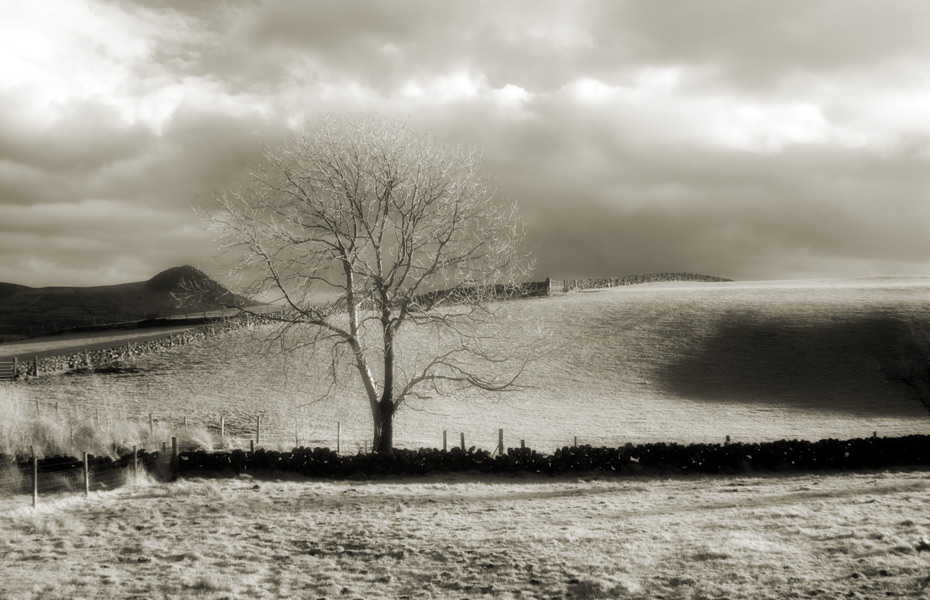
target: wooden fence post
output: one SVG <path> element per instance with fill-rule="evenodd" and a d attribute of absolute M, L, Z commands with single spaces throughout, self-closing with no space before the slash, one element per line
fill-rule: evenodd
<path fill-rule="evenodd" d="M 465 441 L 465 436 L 464 432 L 461 432 L 460 439 L 461 437 L 460 443 L 461 441 L 461 448 L 464 452 L 466 448 Z"/>
<path fill-rule="evenodd" d="M 34 446 L 29 446 L 32 454 L 32 473 L 33 487 L 32 492 L 33 496 L 32 503 L 34 509 L 37 508 L 38 500 L 38 466 L 37 455 L 36 457 Z"/>
<path fill-rule="evenodd" d="M 257 416 L 256 431 L 256 435 L 255 442 L 260 445 L 261 441 L 261 416 Z"/>
<path fill-rule="evenodd" d="M 249 440 L 250 444 L 250 452 L 253 453 L 254 453 L 255 449 L 255 440 L 251 439 Z"/>
<path fill-rule="evenodd" d="M 176 436 L 172 436 L 171 440 L 172 446 L 171 461 L 170 470 L 172 477 L 176 476 L 178 471 L 179 463 L 178 441 Z"/>
<path fill-rule="evenodd" d="M 38 357 L 34 355 L 33 366 L 33 372 L 34 376 L 38 377 L 39 375 L 39 370 Z"/>
<path fill-rule="evenodd" d="M 521 439 L 521 450 L 525 450 L 526 446 L 525 441 L 524 439 Z"/>
<path fill-rule="evenodd" d="M 502 456 L 504 455 L 504 429 L 500 427 L 499 432 L 499 440 L 498 447 L 499 455 Z"/>
<path fill-rule="evenodd" d="M 189 417 L 185 416 L 183 418 L 183 426 L 185 430 L 188 430 L 189 429 L 188 422 L 188 418 Z"/>
<path fill-rule="evenodd" d="M 220 419 L 220 425 L 221 445 L 225 447 L 225 416 L 221 416 Z"/>
<path fill-rule="evenodd" d="M 447 430 L 443 430 L 443 452 L 447 451 Z"/>
<path fill-rule="evenodd" d="M 574 436 L 574 441 L 573 446 L 577 448 L 578 446 L 578 440 L 577 436 Z"/>
<path fill-rule="evenodd" d="M 84 490 L 84 494 L 85 498 L 89 496 L 90 483 L 89 472 L 89 468 L 88 453 L 83 451 L 83 468 Z"/>

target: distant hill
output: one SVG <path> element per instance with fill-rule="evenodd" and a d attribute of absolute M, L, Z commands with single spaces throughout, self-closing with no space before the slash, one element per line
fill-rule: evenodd
<path fill-rule="evenodd" d="M 199 270 L 189 265 L 167 269 L 146 281 L 107 286 L 85 287 L 50 287 L 36 288 L 0 282 L 0 340 L 83 328 L 101 327 L 111 324 L 219 310 L 226 305 L 253 306 L 261 304 L 233 294 Z"/>

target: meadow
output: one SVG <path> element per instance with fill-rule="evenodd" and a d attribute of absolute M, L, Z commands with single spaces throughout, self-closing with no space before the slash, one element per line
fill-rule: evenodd
<path fill-rule="evenodd" d="M 906 435 L 930 430 L 930 415 L 911 389 L 887 376 L 906 355 L 916 352 L 908 324 L 926 322 L 930 300 L 930 278 L 900 277 L 809 281 L 644 284 L 503 303 L 495 327 L 505 341 L 541 337 L 539 359 L 529 365 L 524 380 L 529 389 L 496 396 L 411 399 L 396 417 L 396 447 L 441 447 L 444 429 L 453 445 L 464 432 L 467 445 L 494 449 L 501 427 L 508 446 L 526 445 L 546 453 L 574 442 L 610 446 L 653 441 L 704 442 L 810 439 Z M 335 446 L 338 422 L 343 450 L 356 451 L 370 441 L 368 403 L 350 368 L 331 394 L 328 357 L 306 353 L 284 357 L 257 331 L 240 331 L 206 342 L 132 359 L 125 372 L 113 374 L 86 373 L 36 379 L 16 384 L 20 398 L 50 407 L 56 403 L 84 414 L 120 415 L 147 422 L 149 414 L 166 427 L 179 428 L 183 418 L 218 435 L 219 418 L 225 415 L 227 432 L 243 441 L 254 434 L 256 417 L 261 415 L 263 444 L 287 449 L 296 444 Z M 427 347 L 430 341 L 413 329 L 401 340 L 411 349 Z"/>
<path fill-rule="evenodd" d="M 159 485 L 144 478 L 113 491 L 45 498 L 35 511 L 24 497 L 0 496 L 0 598 L 565 598 L 930 598 L 929 480 L 925 469 L 878 472 L 686 477 L 503 477 L 448 475 L 413 479 L 335 482 L 282 478 L 187 479 Z M 525 442 L 545 452 L 573 442 L 614 445 L 632 441 L 700 441 L 840 438 L 927 433 L 930 417 L 911 389 L 888 378 L 889 369 L 920 349 L 910 325 L 925 323 L 930 298 L 929 278 L 636 285 L 503 304 L 500 330 L 517 341 L 545 332 L 542 357 L 527 372 L 533 387 L 496 400 L 481 398 L 425 399 L 397 416 L 398 446 L 440 446 L 442 430 L 466 433 L 469 444 L 492 449 L 501 426 L 510 446 Z M 253 334 L 245 331 L 133 360 L 119 373 L 80 373 L 16 383 L 4 388 L 6 439 L 27 435 L 33 403 L 39 400 L 50 437 L 61 423 L 49 409 L 57 401 L 66 415 L 100 412 L 111 427 L 106 439 L 149 436 L 147 414 L 159 416 L 153 440 L 177 432 L 186 415 L 188 443 L 216 443 L 215 421 L 223 413 L 244 441 L 259 413 L 269 442 L 286 447 L 296 434 L 307 444 L 334 444 L 336 422 L 342 423 L 344 452 L 363 446 L 368 434 L 366 403 L 352 384 L 314 403 L 329 387 L 324 365 L 308 355 L 284 359 Z M 426 341 L 414 331 L 406 342 L 420 348 Z"/>
<path fill-rule="evenodd" d="M 169 485 L 135 484 L 110 492 L 94 492 L 89 500 L 73 497 L 41 505 L 3 510 L 6 502 L 0 497 L 0 597 L 13 599 L 144 598 L 262 599 L 267 598 L 448 598 L 647 599 L 930 598 L 930 561 L 925 540 L 930 528 L 926 499 L 930 486 L 926 471 L 877 473 L 798 475 L 770 477 L 518 479 L 451 476 L 399 481 L 334 482 L 240 478 L 224 480 L 186 479 Z"/>

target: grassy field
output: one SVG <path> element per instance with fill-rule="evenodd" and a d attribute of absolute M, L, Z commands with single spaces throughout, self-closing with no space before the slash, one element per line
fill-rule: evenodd
<path fill-rule="evenodd" d="M 930 598 L 930 552 L 919 552 L 930 529 L 926 498 L 930 488 L 927 471 L 836 475 L 686 479 L 520 479 L 440 478 L 395 482 L 326 482 L 254 480 L 185 480 L 169 485 L 138 485 L 42 505 L 38 512 L 0 500 L 0 598 L 203 598 L 207 599 L 318 598 L 640 598 L 645 599 Z"/>
<path fill-rule="evenodd" d="M 332 482 L 269 479 L 185 480 L 163 486 L 141 481 L 114 491 L 43 498 L 35 511 L 28 496 L 0 496 L 0 598 L 538 598 L 930 598 L 930 519 L 927 470 L 873 473 L 687 478 L 502 478 L 451 476 L 400 481 Z M 429 400 L 398 415 L 398 445 L 440 445 L 442 430 L 465 431 L 470 443 L 492 449 L 501 426 L 514 446 L 522 438 L 542 451 L 570 443 L 618 444 L 627 441 L 816 438 L 927 433 L 929 414 L 905 386 L 886 380 L 887 365 L 914 350 L 906 323 L 924 320 L 930 304 L 930 278 L 894 278 L 808 282 L 652 285 L 610 289 L 506 304 L 501 329 L 518 340 L 546 330 L 551 350 L 528 372 L 533 388 L 495 402 L 478 399 Z M 299 359 L 287 365 L 245 332 L 137 359 L 125 373 L 52 377 L 9 386 L 0 396 L 9 444 L 41 430 L 63 443 L 62 420 L 47 412 L 58 401 L 72 415 L 102 410 L 102 420 L 88 430 L 97 445 L 147 435 L 147 414 L 157 414 L 156 438 L 188 416 L 200 441 L 210 436 L 203 426 L 223 414 L 246 436 L 256 414 L 264 415 L 264 435 L 286 446 L 296 431 L 306 443 L 334 443 L 336 421 L 343 422 L 344 449 L 367 439 L 367 416 L 361 391 L 349 385 L 330 400 L 295 409 L 327 389 L 321 364 Z M 14 426 L 28 421 L 36 399 L 46 413 L 33 430 Z M 406 342 L 419 348 L 428 342 L 412 331 Z M 105 416 L 122 412 L 129 418 L 109 423 Z"/>
<path fill-rule="evenodd" d="M 530 366 L 526 379 L 532 388 L 491 399 L 463 398 L 417 400 L 401 410 L 396 419 L 396 445 L 404 447 L 441 446 L 443 429 L 455 444 L 464 431 L 467 444 L 493 449 L 499 428 L 504 428 L 508 446 L 521 441 L 545 452 L 574 442 L 607 445 L 651 441 L 695 442 L 732 440 L 813 439 L 925 433 L 930 429 L 930 415 L 907 387 L 887 379 L 886 366 L 911 351 L 907 323 L 927 319 L 930 302 L 930 278 L 895 277 L 846 280 L 651 284 L 600 290 L 504 304 L 499 328 L 508 339 L 524 339 L 544 331 L 549 352 Z M 50 407 L 56 402 L 88 412 L 101 408 L 147 420 L 149 412 L 163 423 L 179 425 L 183 417 L 215 431 L 222 414 L 230 431 L 244 438 L 253 432 L 256 416 L 262 415 L 263 438 L 270 444 L 289 447 L 296 443 L 335 446 L 336 424 L 341 423 L 343 449 L 354 451 L 370 440 L 370 425 L 364 393 L 352 378 L 326 401 L 314 402 L 330 388 L 324 360 L 307 355 L 284 360 L 247 332 L 239 332 L 210 342 L 134 359 L 132 372 L 115 375 L 88 374 L 46 378 L 17 385 L 21 393 Z M 430 344 L 415 331 L 406 331 L 407 348 L 421 348 Z"/>

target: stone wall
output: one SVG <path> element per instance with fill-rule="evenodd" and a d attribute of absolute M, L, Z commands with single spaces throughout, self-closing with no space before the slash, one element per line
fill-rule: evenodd
<path fill-rule="evenodd" d="M 16 379 L 66 373 L 89 369 L 103 369 L 136 356 L 165 351 L 176 347 L 213 338 L 219 335 L 246 327 L 252 327 L 270 320 L 266 317 L 258 317 L 251 315 L 208 320 L 202 324 L 189 330 L 174 333 L 162 338 L 128 343 L 119 346 L 44 357 L 26 361 L 18 361 L 16 371 Z"/>

